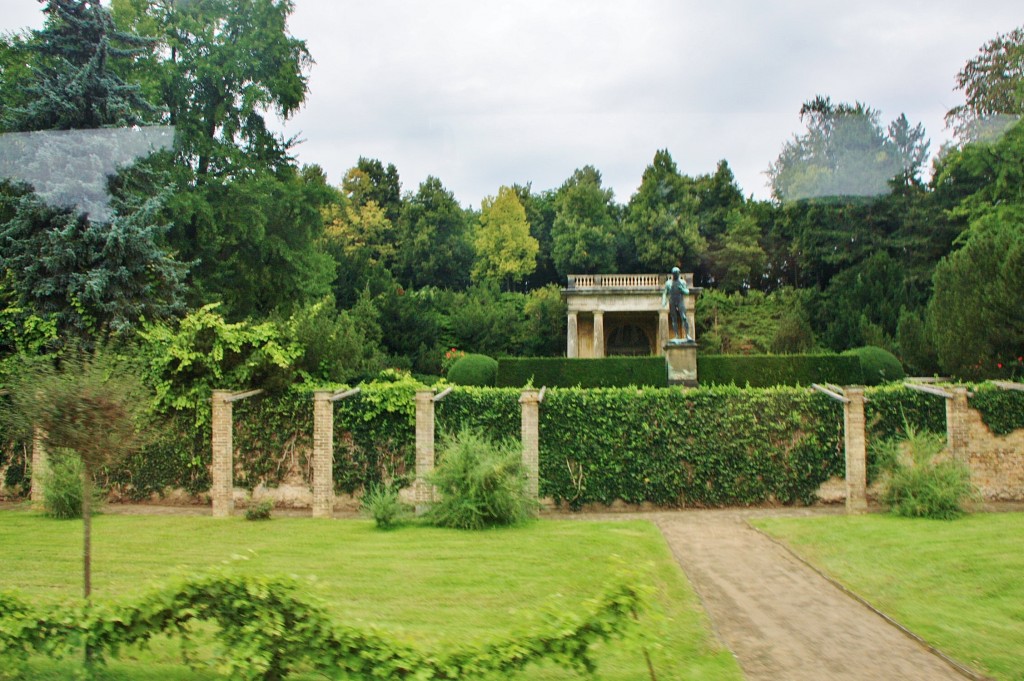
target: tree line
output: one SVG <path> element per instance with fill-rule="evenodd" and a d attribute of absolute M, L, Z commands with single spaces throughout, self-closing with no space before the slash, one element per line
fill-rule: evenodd
<path fill-rule="evenodd" d="M 692 177 L 680 172 L 668 149 L 656 150 L 636 192 L 621 204 L 592 165 L 579 168 L 557 188 L 538 190 L 527 184 L 500 187 L 478 207 L 463 206 L 437 176 L 405 188 L 393 163 L 360 157 L 335 186 L 318 166 L 299 166 L 291 155 L 293 141 L 271 131 L 264 116 L 271 110 L 287 118 L 305 102 L 312 59 L 304 42 L 288 33 L 288 0 L 113 0 L 110 7 L 78 0 L 48 0 L 44 28 L 0 37 L 0 127 L 5 151 L 26 144 L 24 133 L 174 127 L 173 142 L 109 175 L 100 157 L 128 151 L 84 136 L 57 135 L 14 155 L 21 174 L 27 159 L 51 180 L 47 192 L 15 173 L 0 182 L 0 354 L 8 356 L 149 333 L 159 324 L 182 336 L 186 322 L 269 329 L 294 347 L 305 374 L 316 380 L 345 380 L 392 365 L 435 374 L 450 347 L 492 354 L 560 354 L 564 348 L 564 311 L 557 291 L 569 273 L 662 272 L 678 265 L 706 289 L 698 310 L 707 351 L 797 351 L 877 345 L 894 350 L 912 372 L 978 377 L 1024 372 L 1024 309 L 1018 298 L 1024 279 L 1024 129 L 1016 122 L 1024 111 L 1024 29 L 988 41 L 955 78 L 966 101 L 948 113 L 958 141 L 941 151 L 924 181 L 930 146 L 923 128 L 901 115 L 888 124 L 865 102 L 844 103 L 819 94 L 798 109 L 806 130 L 785 143 L 767 171 L 773 199 L 759 202 L 744 196 L 725 160 L 709 173 Z M 97 193 L 83 178 L 98 176 L 105 203 L 80 199 Z"/>

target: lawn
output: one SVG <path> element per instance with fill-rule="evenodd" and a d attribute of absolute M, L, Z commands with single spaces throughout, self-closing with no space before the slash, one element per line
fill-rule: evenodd
<path fill-rule="evenodd" d="M 755 525 L 790 545 L 798 553 L 878 608 L 947 654 L 981 672 L 998 679 L 1024 680 L 1024 513 L 975 514 L 956 521 L 934 521 L 882 515 L 756 520 Z"/>
<path fill-rule="evenodd" d="M 623 564 L 639 567 L 654 593 L 650 609 L 640 620 L 659 679 L 742 679 L 732 655 L 715 641 L 703 611 L 657 529 L 645 521 L 613 522 L 541 521 L 522 528 L 469 532 L 415 526 L 384 533 L 367 521 L 280 518 L 267 522 L 248 522 L 240 518 L 105 515 L 95 518 L 93 530 L 93 593 L 96 600 L 127 601 L 172 579 L 227 562 L 246 573 L 293 575 L 306 582 L 313 597 L 325 602 L 338 623 L 375 623 L 423 647 L 497 639 L 515 632 L 524 618 L 548 606 L 577 612 L 584 600 L 596 597 L 621 572 Z M 56 521 L 26 511 L 0 511 L 0 584 L 38 602 L 53 603 L 79 596 L 81 588 L 81 521 Z M 209 665 L 192 670 L 182 664 L 178 646 L 165 640 L 146 650 L 133 650 L 106 668 L 101 679 L 220 679 Z M 623 681 L 649 678 L 643 658 L 633 646 L 612 643 L 601 648 L 598 658 L 598 678 Z M 528 668 L 519 678 L 549 680 L 578 678 L 573 673 L 546 666 Z M 33 664 L 32 678 L 65 678 L 71 668 L 40 659 Z"/>

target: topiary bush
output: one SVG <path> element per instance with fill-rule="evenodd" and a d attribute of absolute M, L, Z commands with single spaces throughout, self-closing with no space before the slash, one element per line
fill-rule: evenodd
<path fill-rule="evenodd" d="M 460 529 L 482 529 L 493 526 L 520 524 L 532 518 L 537 505 L 529 496 L 526 485 L 526 473 L 521 460 L 522 450 L 519 442 L 510 440 L 494 443 L 477 430 L 466 427 L 453 436 L 445 436 L 442 441 L 439 464 L 429 479 L 441 492 L 441 500 L 431 507 L 426 517 L 436 526 Z"/>
<path fill-rule="evenodd" d="M 906 375 L 901 363 L 898 358 L 883 348 L 872 346 L 867 346 L 846 351 L 842 355 L 857 357 L 860 361 L 864 385 L 875 386 L 890 382 L 902 380 Z"/>
<path fill-rule="evenodd" d="M 448 374 L 448 379 L 450 383 L 467 386 L 494 386 L 497 378 L 498 366 L 498 361 L 486 355 L 476 354 L 468 354 L 451 365 Z"/>

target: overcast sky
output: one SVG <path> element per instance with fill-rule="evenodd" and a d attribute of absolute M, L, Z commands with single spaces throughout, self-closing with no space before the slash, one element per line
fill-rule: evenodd
<path fill-rule="evenodd" d="M 314 59 L 306 107 L 283 126 L 286 133 L 305 140 L 296 150 L 299 162 L 321 164 L 335 185 L 361 155 L 396 164 L 405 190 L 413 191 L 429 175 L 436 175 L 463 205 L 477 206 L 502 185 L 531 182 L 535 191 L 556 188 L 579 166 L 596 166 L 621 203 L 629 200 L 657 149 L 668 148 L 681 171 L 693 175 L 712 172 L 720 158 L 728 161 L 744 194 L 767 199 L 764 172 L 788 138 L 802 130 L 798 116 L 801 103 L 821 93 L 841 102 L 859 100 L 882 112 L 883 124 L 905 112 L 912 123 L 923 122 L 935 152 L 948 137 L 942 116 L 963 97 L 953 90 L 955 75 L 986 41 L 1024 23 L 1021 0 L 836 1 L 692 0 L 296 0 L 289 31 L 306 42 Z M 37 0 L 0 0 L 0 31 L 42 24 Z"/>

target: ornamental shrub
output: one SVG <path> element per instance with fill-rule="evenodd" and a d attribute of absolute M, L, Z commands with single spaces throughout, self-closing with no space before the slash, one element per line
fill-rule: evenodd
<path fill-rule="evenodd" d="M 381 484 L 372 487 L 364 495 L 361 501 L 361 511 L 374 520 L 377 528 L 385 530 L 394 528 L 406 522 L 411 516 L 411 508 L 400 501 L 398 488 L 390 484 Z"/>
<path fill-rule="evenodd" d="M 906 440 L 891 439 L 879 447 L 878 464 L 889 468 L 888 479 L 885 484 L 882 501 L 889 506 L 892 513 L 906 517 L 922 517 L 936 519 L 954 519 L 966 514 L 965 504 L 977 495 L 970 478 L 970 469 L 962 462 L 951 459 L 935 460 L 945 450 L 945 437 L 939 434 L 926 432 L 918 433 L 909 427 Z"/>
<path fill-rule="evenodd" d="M 520 524 L 530 519 L 536 509 L 536 503 L 529 497 L 526 486 L 526 474 L 521 459 L 521 446 L 516 440 L 505 440 L 495 444 L 479 431 L 467 427 L 460 430 L 456 435 L 443 437 L 440 453 L 440 461 L 430 480 L 441 492 L 441 500 L 433 505 L 428 512 L 428 519 L 437 526 L 461 529 L 482 529 L 492 526 Z"/>
<path fill-rule="evenodd" d="M 906 375 L 900 362 L 893 354 L 882 348 L 874 346 L 867 346 L 849 350 L 843 353 L 844 356 L 852 356 L 859 359 L 863 376 L 863 384 L 870 386 L 874 386 L 889 382 L 902 380 Z"/>
<path fill-rule="evenodd" d="M 504 358 L 499 361 L 497 385 L 504 387 L 521 387 L 530 383 L 537 387 L 580 387 L 584 388 L 637 386 L 666 387 L 667 379 L 665 360 L 661 357 L 554 358 L 543 357 L 539 358 Z"/>
<path fill-rule="evenodd" d="M 47 467 L 40 475 L 43 491 L 43 510 L 47 516 L 58 519 L 82 519 L 82 500 L 83 488 L 82 479 L 84 467 L 80 458 L 71 452 L 58 451 L 50 460 Z M 101 492 L 94 490 L 93 507 L 97 506 L 102 496 Z"/>
<path fill-rule="evenodd" d="M 454 384 L 468 386 L 495 386 L 498 368 L 498 361 L 485 355 L 477 354 L 468 354 L 454 363 L 448 371 L 448 381 Z"/>
<path fill-rule="evenodd" d="M 251 521 L 270 520 L 273 508 L 273 502 L 267 498 L 258 502 L 250 501 L 245 511 L 245 519 Z"/>

